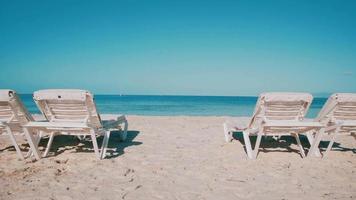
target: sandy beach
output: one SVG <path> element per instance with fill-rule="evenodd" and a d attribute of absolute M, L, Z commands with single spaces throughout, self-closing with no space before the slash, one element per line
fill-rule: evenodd
<path fill-rule="evenodd" d="M 283 138 L 278 142 L 271 140 L 262 140 L 263 149 L 256 160 L 248 160 L 244 149 L 242 137 L 238 134 L 233 135 L 237 139 L 230 143 L 225 143 L 222 126 L 227 117 L 168 117 L 128 116 L 129 126 L 128 141 L 120 143 L 118 135 L 112 135 L 109 145 L 113 149 L 111 157 L 100 161 L 96 159 L 90 141 L 80 143 L 75 137 L 57 136 L 54 140 L 50 156 L 35 162 L 18 160 L 15 150 L 4 140 L 0 140 L 0 199 L 53 199 L 57 200 L 78 199 L 146 199 L 174 199 L 178 200 L 197 199 L 313 199 L 356 199 L 356 159 L 355 138 L 351 136 L 341 137 L 336 140 L 335 148 L 326 159 L 312 158 L 302 159 L 298 152 L 297 144 L 293 138 Z M 42 151 L 47 139 L 41 141 Z M 25 149 L 27 145 L 23 144 L 21 148 Z M 306 140 L 302 139 L 303 144 L 306 145 Z M 102 138 L 97 139 L 101 142 Z"/>

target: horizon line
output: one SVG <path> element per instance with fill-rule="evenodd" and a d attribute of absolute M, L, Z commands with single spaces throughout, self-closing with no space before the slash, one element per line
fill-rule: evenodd
<path fill-rule="evenodd" d="M 108 94 L 102 93 L 91 93 L 95 96 L 133 96 L 171 96 L 192 97 L 251 97 L 255 98 L 256 96 L 258 99 L 259 95 L 254 96 L 248 95 L 193 95 L 175 94 L 114 94 L 106 93 Z M 315 96 L 313 93 L 309 93 L 312 94 L 314 98 L 328 98 L 332 93 L 329 94 L 324 96 L 322 95 L 318 96 L 320 95 Z M 34 95 L 31 93 L 22 93 L 24 94 L 19 94 L 22 95 Z"/>

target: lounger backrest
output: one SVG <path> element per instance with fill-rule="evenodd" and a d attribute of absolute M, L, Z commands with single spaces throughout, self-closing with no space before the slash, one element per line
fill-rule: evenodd
<path fill-rule="evenodd" d="M 330 96 L 319 113 L 316 119 L 321 122 L 326 122 L 324 123 L 339 121 L 356 121 L 356 94 L 348 93 L 337 93 Z"/>
<path fill-rule="evenodd" d="M 255 109 L 252 120 L 250 122 L 250 127 L 259 127 L 263 120 L 302 120 L 306 114 L 308 110 L 313 98 L 311 94 L 305 93 L 264 93 L 259 96 Z"/>
<path fill-rule="evenodd" d="M 33 121 L 33 118 L 29 113 L 18 96 L 15 91 L 11 90 L 0 90 L 0 122 L 5 122 L 14 124 L 18 124 L 22 125 L 28 123 L 29 121 Z"/>
<path fill-rule="evenodd" d="M 34 99 L 39 108 L 44 116 L 51 122 L 78 122 L 87 123 L 89 126 L 97 128 L 101 127 L 101 121 L 99 116 L 97 112 L 96 106 L 94 102 L 93 95 L 89 92 L 84 90 L 62 89 L 53 89 L 51 90 L 42 90 L 34 92 Z"/>

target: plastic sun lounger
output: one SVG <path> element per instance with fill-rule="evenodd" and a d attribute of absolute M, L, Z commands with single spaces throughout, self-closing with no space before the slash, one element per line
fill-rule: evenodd
<path fill-rule="evenodd" d="M 7 90 L 0 90 L 0 134 L 9 136 L 12 143 L 15 148 L 18 155 L 20 159 L 24 160 L 24 156 L 21 151 L 21 150 L 16 141 L 15 136 L 25 136 L 30 146 L 33 155 L 38 159 L 40 158 L 37 150 L 34 141 L 37 141 L 39 136 L 29 132 L 26 128 L 24 128 L 25 125 L 34 121 L 33 117 L 31 116 L 14 90 L 10 90 L 6 89 Z"/>
<path fill-rule="evenodd" d="M 320 142 L 323 138 L 327 138 L 329 140 L 329 144 L 326 150 L 323 155 L 323 157 L 326 157 L 333 145 L 336 138 L 337 137 L 344 135 L 356 134 L 356 94 L 348 93 L 337 93 L 330 96 L 325 104 L 319 113 L 315 121 L 319 122 L 325 125 L 325 131 L 316 133 L 315 137 L 315 141 L 312 146 L 310 150 L 312 152 L 318 152 Z"/>
<path fill-rule="evenodd" d="M 83 138 L 90 135 L 93 145 L 94 151 L 98 159 L 101 159 L 105 157 L 110 136 L 111 131 L 124 131 L 120 133 L 121 140 L 125 140 L 127 133 L 128 123 L 124 115 L 117 115 L 110 119 L 103 121 L 97 111 L 93 96 L 90 92 L 84 90 L 66 89 L 53 89 L 51 90 L 42 90 L 34 92 L 34 99 L 39 109 L 48 121 L 46 122 L 33 122 L 26 124 L 27 128 L 39 130 L 40 132 L 49 134 L 50 136 L 44 155 L 47 156 L 52 144 L 55 135 L 59 134 L 68 135 L 73 135 Z M 100 151 L 97 143 L 96 136 L 104 135 L 104 137 Z M 122 124 L 124 125 L 124 129 L 122 130 Z"/>
<path fill-rule="evenodd" d="M 305 93 L 264 93 L 259 96 L 253 116 L 247 121 L 249 122 L 245 124 L 228 121 L 223 124 L 225 136 L 225 140 L 228 142 L 232 140 L 232 134 L 234 131 L 243 133 L 244 140 L 248 158 L 253 159 L 257 158 L 259 147 L 261 142 L 262 136 L 273 136 L 277 137 L 284 136 L 293 136 L 296 140 L 302 157 L 305 157 L 304 149 L 300 141 L 299 136 L 301 134 L 306 134 L 311 145 L 313 141 L 312 131 L 321 131 L 323 126 L 321 123 L 303 119 L 309 108 L 313 98 L 311 94 Z M 256 144 L 254 149 L 251 148 L 250 136 L 254 135 L 257 136 Z M 319 151 L 314 153 L 318 155 Z"/>

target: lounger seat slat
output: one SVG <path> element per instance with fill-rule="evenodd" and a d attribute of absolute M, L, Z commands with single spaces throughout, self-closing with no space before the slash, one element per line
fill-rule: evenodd
<path fill-rule="evenodd" d="M 60 105 L 49 105 L 47 106 L 51 109 L 55 109 L 64 110 L 64 109 L 71 110 L 85 110 L 87 109 L 85 105 L 81 105 L 81 104 L 79 105 L 72 105 L 68 106 Z"/>
<path fill-rule="evenodd" d="M 25 127 L 42 127 L 59 128 L 63 127 L 66 128 L 91 128 L 84 123 L 66 122 L 31 122 L 27 124 L 26 123 Z"/>
<path fill-rule="evenodd" d="M 87 116 L 88 111 L 69 111 L 71 110 L 66 111 L 62 110 L 64 111 L 53 111 L 52 109 L 52 113 L 56 116 L 58 115 L 73 116 L 80 116 L 85 118 L 85 116 Z"/>
<path fill-rule="evenodd" d="M 85 102 L 82 100 L 64 100 L 60 99 L 52 100 L 46 99 L 47 104 L 50 105 L 54 105 L 67 106 L 84 105 L 85 105 Z"/>
<path fill-rule="evenodd" d="M 73 116 L 75 115 L 56 115 L 54 119 L 54 120 L 59 119 L 67 119 L 68 121 L 73 120 L 77 120 L 86 121 L 85 118 L 87 116 L 83 115 L 84 116 L 78 115 Z"/>
<path fill-rule="evenodd" d="M 9 103 L 8 102 L 0 101 L 0 107 L 1 109 L 6 108 L 10 108 L 9 105 Z"/>
<path fill-rule="evenodd" d="M 84 108 L 52 108 L 50 109 L 54 112 L 88 112 L 88 110 Z"/>
<path fill-rule="evenodd" d="M 343 110 L 355 110 L 356 108 L 356 106 L 343 106 L 339 105 L 337 108 L 338 111 L 338 109 Z"/>
<path fill-rule="evenodd" d="M 12 120 L 10 121 L 14 121 L 16 120 L 11 117 L 13 116 L 5 116 L 7 115 L 1 116 L 0 114 L 0 121 L 7 121 Z"/>
<path fill-rule="evenodd" d="M 356 107 L 356 103 L 354 102 L 340 102 L 339 105 L 340 106 Z"/>
<path fill-rule="evenodd" d="M 264 115 L 265 116 L 267 117 L 271 115 L 272 116 L 280 115 L 287 116 L 291 116 L 296 117 L 300 115 L 301 111 L 277 111 L 265 110 Z"/>
<path fill-rule="evenodd" d="M 13 115 L 13 113 L 12 109 L 9 104 L 9 102 L 0 102 L 0 121 L 6 121 L 10 120 Z"/>
<path fill-rule="evenodd" d="M 282 106 L 288 105 L 292 106 L 296 105 L 300 105 L 304 102 L 303 101 L 287 100 L 288 99 L 278 100 L 266 100 L 266 98 L 264 98 L 264 104 L 267 105 L 284 105 Z"/>
<path fill-rule="evenodd" d="M 296 108 L 278 108 L 266 107 L 266 111 L 277 112 L 300 112 L 300 107 Z"/>
<path fill-rule="evenodd" d="M 356 111 L 350 110 L 342 110 L 344 111 L 339 110 L 335 110 L 334 113 L 334 115 L 356 115 Z"/>
<path fill-rule="evenodd" d="M 333 118 L 339 121 L 348 120 L 356 120 L 356 117 L 348 117 L 342 116 L 344 117 L 335 117 Z"/>
<path fill-rule="evenodd" d="M 306 121 L 284 120 L 273 121 L 271 120 L 272 121 L 268 121 L 262 126 L 269 127 L 269 126 L 276 127 L 322 127 L 323 125 L 321 123 L 317 122 L 310 121 Z"/>
<path fill-rule="evenodd" d="M 0 110 L 0 116 L 9 116 L 13 115 L 13 112 L 11 111 L 4 110 L 6 111 Z"/>
<path fill-rule="evenodd" d="M 9 117 L 13 116 L 13 113 L 11 112 L 1 112 L 0 110 L 0 117 Z"/>
<path fill-rule="evenodd" d="M 278 115 L 274 116 L 270 116 L 266 117 L 266 119 L 271 120 L 284 120 L 282 121 L 287 120 L 295 120 L 296 118 L 292 116 L 286 115 Z"/>
<path fill-rule="evenodd" d="M 1 108 L 0 106 L 0 111 L 8 111 L 12 112 L 12 111 L 11 107 L 7 106 L 2 106 Z"/>

